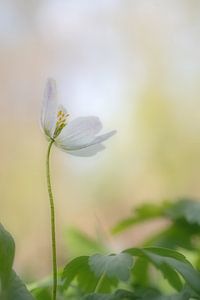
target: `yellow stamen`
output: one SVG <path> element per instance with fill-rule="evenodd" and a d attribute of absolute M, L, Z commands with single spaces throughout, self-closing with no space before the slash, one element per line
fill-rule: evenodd
<path fill-rule="evenodd" d="M 67 124 L 67 121 L 69 114 L 62 110 L 59 110 L 57 113 L 57 117 L 56 128 L 54 134 L 54 138 L 58 136 L 62 130 Z"/>

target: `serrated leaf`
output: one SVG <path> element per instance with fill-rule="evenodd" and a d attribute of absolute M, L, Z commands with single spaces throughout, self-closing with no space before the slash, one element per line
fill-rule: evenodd
<path fill-rule="evenodd" d="M 91 292 L 95 290 L 97 286 L 99 281 L 100 281 L 100 277 L 97 277 L 91 269 L 89 265 L 89 263 L 85 268 L 81 269 L 79 273 L 77 278 L 79 285 L 82 289 L 84 291 Z M 116 278 L 111 278 L 107 276 L 104 276 L 101 280 L 101 284 L 99 288 L 98 287 L 99 292 L 110 292 L 111 288 L 112 287 L 116 287 L 118 282 Z"/>
<path fill-rule="evenodd" d="M 89 258 L 89 264 L 91 269 L 96 275 L 98 277 L 102 276 L 104 274 L 111 278 L 113 277 L 119 279 L 117 280 L 126 281 L 128 280 L 130 275 L 130 271 L 133 265 L 133 260 L 131 256 L 129 254 L 125 253 L 121 253 L 119 254 L 107 255 L 102 255 L 98 254 L 94 255 Z"/>
<path fill-rule="evenodd" d="M 134 264 L 134 268 L 132 270 L 132 278 L 134 285 L 138 285 L 142 287 L 145 287 L 149 285 L 149 273 L 148 275 L 149 267 L 149 261 L 146 259 L 142 257 L 143 258 L 138 257 Z"/>
<path fill-rule="evenodd" d="M 167 265 L 171 270 L 172 271 L 174 270 L 179 273 L 192 288 L 199 294 L 200 294 L 200 273 L 196 270 L 193 267 L 186 259 L 183 255 L 175 251 L 169 249 L 163 248 L 150 247 L 148 248 L 133 248 L 126 250 L 125 251 L 125 252 L 133 255 L 134 256 L 144 257 L 147 259 L 163 272 L 166 278 L 171 282 L 171 278 L 169 276 L 168 272 L 166 272 L 165 266 Z M 172 276 L 175 276 L 175 272 L 174 275 Z"/>
<path fill-rule="evenodd" d="M 165 263 L 161 264 L 160 263 L 159 267 L 162 272 L 164 276 L 168 281 L 172 287 L 173 287 L 178 291 L 180 291 L 183 287 L 182 281 L 177 273 L 172 267 Z"/>
<path fill-rule="evenodd" d="M 67 290 L 69 286 L 75 279 L 78 283 L 80 289 L 85 292 L 89 293 L 95 290 L 100 278 L 97 276 L 95 274 L 91 269 L 88 261 L 89 257 L 87 256 L 84 256 L 73 259 L 69 264 L 68 263 L 64 269 L 62 278 L 63 280 L 63 290 Z M 112 286 L 116 286 L 117 284 L 117 280 L 105 276 L 103 279 L 100 289 L 99 288 L 100 292 L 109 292 Z"/>

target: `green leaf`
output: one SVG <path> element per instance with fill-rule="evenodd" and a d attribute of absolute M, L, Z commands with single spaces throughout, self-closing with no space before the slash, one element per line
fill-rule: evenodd
<path fill-rule="evenodd" d="M 10 278 L 8 286 L 7 287 L 3 292 L 2 300 L 33 300 L 33 298 L 29 291 L 27 289 L 25 285 L 16 274 L 13 270 Z"/>
<path fill-rule="evenodd" d="M 168 296 L 164 295 L 158 296 L 155 298 L 145 298 L 142 300 L 187 300 L 191 299 L 190 294 L 189 295 L 186 291 L 185 293 L 182 293 Z"/>
<path fill-rule="evenodd" d="M 181 199 L 183 200 L 180 200 L 166 210 L 166 215 L 172 219 L 173 220 L 185 219 L 189 224 L 198 224 L 196 225 L 200 226 L 200 203 L 197 201 L 185 199 Z"/>
<path fill-rule="evenodd" d="M 32 292 L 36 299 L 39 300 L 51 300 L 52 298 L 52 292 L 49 291 L 49 289 L 45 289 L 45 288 L 43 289 L 37 289 Z"/>
<path fill-rule="evenodd" d="M 155 289 L 156 288 L 152 288 L 146 287 L 148 288 L 136 288 L 135 291 L 136 299 L 139 300 L 189 300 L 191 295 L 191 294 L 187 289 L 183 289 L 180 293 L 171 295 L 162 295 L 160 291 Z"/>
<path fill-rule="evenodd" d="M 148 248 L 141 248 L 143 249 L 136 248 L 132 248 L 124 251 L 135 256 L 144 257 L 154 264 L 157 268 L 161 270 L 170 283 L 172 284 L 172 278 L 177 281 L 176 284 L 179 282 L 177 277 L 175 271 L 179 273 L 185 280 L 191 288 L 199 294 L 200 294 L 200 273 L 196 270 L 193 267 L 186 259 L 183 255 L 175 251 L 169 249 L 163 248 L 150 247 Z"/>
<path fill-rule="evenodd" d="M 99 288 L 98 287 L 99 292 L 110 292 L 111 288 L 112 287 L 116 287 L 118 282 L 116 279 L 117 278 L 110 278 L 107 276 L 105 276 L 101 279 L 100 278 L 102 277 L 97 277 L 94 272 L 93 273 L 88 263 L 86 267 L 79 271 L 78 278 L 77 278 L 79 285 L 82 289 L 84 291 L 91 292 L 95 290 L 97 286 L 100 281 L 101 280 L 101 284 Z"/>
<path fill-rule="evenodd" d="M 200 226 L 200 202 L 198 201 L 187 199 L 180 199 L 174 203 L 166 201 L 160 204 L 144 204 L 134 209 L 133 215 L 132 216 L 121 221 L 111 230 L 113 234 L 119 233 L 139 223 L 143 222 L 157 218 L 162 217 L 175 221 L 179 220 L 183 220 L 187 223 L 192 225 L 196 225 Z M 198 232 L 200 229 L 198 227 Z"/>
<path fill-rule="evenodd" d="M 84 268 L 88 265 L 88 256 L 81 256 L 74 259 L 66 265 L 65 269 L 64 267 L 62 278 L 64 281 L 63 287 L 66 289 L 68 288 L 70 284 L 79 273 L 80 270 Z"/>
<path fill-rule="evenodd" d="M 151 289 L 143 289 L 139 294 L 136 292 L 132 292 L 124 290 L 119 290 L 115 292 L 115 293 L 111 295 L 101 294 L 92 294 L 85 297 L 84 300 L 188 300 L 190 299 L 190 295 L 191 294 L 186 291 L 182 291 L 181 293 L 173 295 L 167 296 L 169 295 L 161 295 L 158 291 Z"/>
<path fill-rule="evenodd" d="M 154 219 L 159 217 L 163 217 L 166 210 L 171 204 L 167 202 L 165 202 L 161 204 L 144 204 L 138 207 L 134 210 L 133 216 L 132 216 L 121 221 L 112 229 L 112 233 L 115 234 L 125 231 L 127 229 L 128 229 L 136 224 L 146 221 Z"/>
<path fill-rule="evenodd" d="M 97 254 L 90 257 L 89 260 L 89 264 L 91 268 L 91 269 L 96 275 L 98 277 L 102 276 L 104 274 L 108 276 L 108 277 L 112 277 L 117 278 L 117 279 L 122 281 L 126 281 L 129 279 L 130 275 L 130 271 L 133 265 L 133 260 L 131 256 L 129 254 L 125 253 L 119 253 L 121 254 L 103 255 Z"/>
<path fill-rule="evenodd" d="M 38 300 L 51 300 L 52 298 L 52 276 L 50 276 L 38 281 L 34 282 L 29 284 L 28 287 L 31 292 L 32 295 Z M 61 274 L 58 274 L 58 293 L 61 286 L 61 282 L 59 276 Z"/>
<path fill-rule="evenodd" d="M 11 274 L 12 270 L 13 258 L 14 260 L 15 246 L 14 241 L 11 235 L 6 231 L 2 225 L 1 223 L 0 226 L 0 276 L 1 286 L 3 290 L 7 285 Z"/>
<path fill-rule="evenodd" d="M 12 269 L 13 262 L 15 251 L 15 246 L 14 241 L 12 237 L 4 228 L 0 223 L 0 299 L 3 300 L 33 300 L 33 298 L 26 288 L 25 286 L 16 274 Z"/>
<path fill-rule="evenodd" d="M 93 294 L 89 295 L 85 297 L 84 296 L 84 300 L 114 300 L 113 295 L 99 294 Z"/>
<path fill-rule="evenodd" d="M 165 263 L 163 263 L 159 265 L 159 268 L 162 272 L 164 276 L 168 281 L 172 287 L 173 287 L 177 290 L 180 291 L 183 287 L 182 281 L 177 273 L 172 267 Z"/>
<path fill-rule="evenodd" d="M 110 295 L 106 294 L 92 294 L 85 297 L 84 300 L 135 300 L 139 299 L 131 292 L 124 290 L 119 290 L 114 293 L 115 294 Z"/>
<path fill-rule="evenodd" d="M 149 261 L 143 257 L 142 258 L 138 257 L 134 264 L 134 268 L 132 270 L 132 276 L 133 284 L 137 286 L 139 285 L 140 286 L 145 287 L 149 285 Z"/>
<path fill-rule="evenodd" d="M 174 221 L 174 223 L 167 228 L 156 234 L 148 240 L 145 242 L 145 246 L 150 246 L 152 245 L 158 247 L 163 247 L 172 249 L 183 248 L 181 249 L 193 250 L 197 248 L 198 248 L 197 241 L 197 240 L 193 238 L 199 236 L 199 229 L 198 231 L 191 225 L 185 222 L 184 224 L 181 222 Z"/>
<path fill-rule="evenodd" d="M 76 281 L 77 281 L 80 289 L 85 292 L 89 293 L 95 290 L 96 287 L 99 281 L 100 277 L 96 276 L 94 272 L 91 269 L 89 265 L 89 257 L 87 256 L 82 256 L 77 258 L 76 258 L 67 264 L 65 268 L 64 269 L 62 277 L 63 281 L 63 290 L 67 290 L 71 283 Z M 117 280 L 106 276 L 103 279 L 100 289 L 99 288 L 100 292 L 109 292 L 112 286 L 116 286 L 117 284 Z"/>

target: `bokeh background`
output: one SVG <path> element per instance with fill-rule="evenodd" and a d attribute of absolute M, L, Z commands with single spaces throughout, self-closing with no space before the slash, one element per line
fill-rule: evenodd
<path fill-rule="evenodd" d="M 107 150 L 91 158 L 74 158 L 54 148 L 52 157 L 53 183 L 56 201 L 59 259 L 60 265 L 68 256 L 68 248 L 63 238 L 65 229 L 69 226 L 76 226 L 94 237 L 99 231 L 105 233 L 112 248 L 119 249 L 128 244 L 137 244 L 143 234 L 141 230 L 128 237 L 113 238 L 108 235 L 111 226 L 120 218 L 128 216 L 132 207 L 145 201 L 157 201 L 184 196 L 200 198 L 200 18 L 200 0 L 84 0 L 0 0 L 0 133 L 1 137 L 0 158 L 0 220 L 13 235 L 17 244 L 15 268 L 22 276 L 33 279 L 42 277 L 49 273 L 51 268 L 48 195 L 46 190 L 45 163 L 47 144 L 39 125 L 41 103 L 46 78 L 50 76 L 57 80 L 60 102 L 66 106 L 72 119 L 81 115 L 98 115 L 102 120 L 105 130 L 117 129 L 118 134 L 106 143 Z"/>

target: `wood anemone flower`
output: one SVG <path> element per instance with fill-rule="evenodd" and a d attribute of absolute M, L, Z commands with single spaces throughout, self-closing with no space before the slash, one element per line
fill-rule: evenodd
<path fill-rule="evenodd" d="M 109 132 L 101 135 L 98 135 L 102 128 L 102 124 L 98 117 L 93 116 L 83 117 L 79 117 L 73 120 L 68 122 L 69 116 L 66 110 L 62 105 L 58 105 L 57 99 L 57 95 L 56 82 L 52 79 L 48 79 L 46 85 L 44 94 L 44 98 L 41 117 L 41 124 L 45 134 L 49 140 L 53 140 L 55 145 L 71 155 L 79 156 L 83 156 L 87 157 L 95 155 L 96 153 L 105 149 L 105 147 L 102 143 L 114 135 L 117 132 L 114 130 Z"/>

